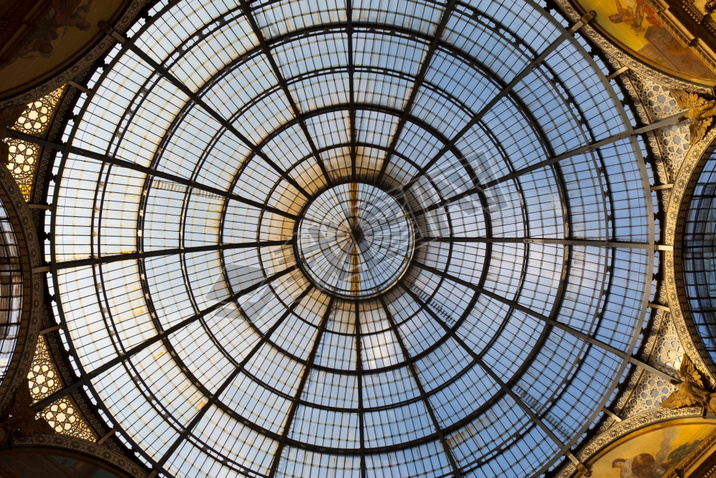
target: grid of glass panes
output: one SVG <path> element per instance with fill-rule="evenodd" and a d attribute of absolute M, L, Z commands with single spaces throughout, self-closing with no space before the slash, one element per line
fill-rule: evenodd
<path fill-rule="evenodd" d="M 359 299 L 377 295 L 391 287 L 398 281 L 410 263 L 413 254 L 414 238 L 411 218 L 394 198 L 386 191 L 365 183 L 351 182 L 337 185 L 323 192 L 314 199 L 302 215 L 296 234 L 295 240 L 298 257 L 304 271 L 318 288 L 327 293 L 348 299 Z"/>
<path fill-rule="evenodd" d="M 304 476 L 330 472 L 345 474 L 449 475 L 457 471 L 499 476 L 526 476 L 543 470 L 587 430 L 621 375 L 625 362 L 598 344 L 606 343 L 628 353 L 633 349 L 649 291 L 654 232 L 649 230 L 650 198 L 642 186 L 645 175 L 637 144 L 627 138 L 581 153 L 583 147 L 627 129 L 619 101 L 582 45 L 532 2 L 457 2 L 450 11 L 444 3 L 415 0 L 389 3 L 367 0 L 350 3 L 269 1 L 252 3 L 246 11 L 226 2 L 165 3 L 124 48 L 114 49 L 69 138 L 76 149 L 58 168 L 53 257 L 62 309 L 81 368 L 87 372 L 121 354 L 123 363 L 93 379 L 93 393 L 124 428 L 120 431 L 161 473 L 183 476 L 242 472 L 270 476 Z M 294 230 L 305 205 L 332 184 L 354 180 L 378 185 L 399 201 L 413 221 L 415 248 L 412 264 L 399 283 L 380 297 L 357 301 L 329 297 L 311 284 L 296 263 Z M 534 415 L 559 438 L 556 443 L 530 417 Z M 542 63 L 532 62 L 543 50 L 555 47 Z M 572 331 L 594 336 L 592 345 Z"/>
<path fill-rule="evenodd" d="M 20 322 L 22 318 L 23 294 L 23 279 L 20 267 L 20 259 L 17 238 L 10 218 L 4 204 L 0 200 L 0 383 L 4 379 L 14 352 L 20 327 Z"/>

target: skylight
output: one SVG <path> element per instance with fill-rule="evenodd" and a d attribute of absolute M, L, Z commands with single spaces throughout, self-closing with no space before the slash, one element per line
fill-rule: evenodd
<path fill-rule="evenodd" d="M 616 92 L 603 76 L 608 68 L 588 52 L 578 32 L 534 2 L 347 1 L 293 1 L 172 2 L 158 6 L 109 57 L 90 94 L 79 99 L 76 119 L 68 128 L 66 154 L 56 162 L 51 233 L 52 279 L 65 334 L 85 389 L 117 429 L 117 435 L 163 476 L 533 476 L 554 467 L 594 424 L 625 372 L 646 315 L 654 261 L 653 212 L 641 150 Z"/>

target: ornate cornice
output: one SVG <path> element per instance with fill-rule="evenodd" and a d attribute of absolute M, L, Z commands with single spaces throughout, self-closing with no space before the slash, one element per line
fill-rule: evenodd
<path fill-rule="evenodd" d="M 650 0 L 646 1 L 654 7 L 656 18 L 662 23 L 663 27 L 671 33 L 684 47 L 689 48 L 695 53 L 700 60 L 704 62 L 711 71 L 716 71 L 716 60 L 713 50 L 705 43 L 703 39 L 699 38 L 690 31 L 687 26 L 683 25 L 682 20 L 677 19 L 671 11 L 660 2 Z M 684 8 L 684 12 L 689 20 L 699 21 L 694 18 L 693 10 Z"/>
<path fill-rule="evenodd" d="M 654 9 L 657 17 L 677 39 L 681 42 L 683 46 L 691 48 L 713 71 L 716 66 L 716 54 L 714 42 L 716 38 L 716 25 L 713 20 L 712 15 L 701 9 L 704 5 L 698 6 L 695 0 L 646 0 Z"/>

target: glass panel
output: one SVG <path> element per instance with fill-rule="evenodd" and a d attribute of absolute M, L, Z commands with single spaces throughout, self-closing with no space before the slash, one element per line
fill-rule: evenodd
<path fill-rule="evenodd" d="M 350 2 L 259 0 L 239 8 L 231 2 L 171 3 L 134 29 L 130 44 L 115 54 L 66 135 L 73 151 L 58 168 L 51 257 L 58 269 L 54 277 L 76 359 L 87 373 L 112 360 L 116 366 L 92 379 L 101 407 L 118 422 L 122 439 L 142 450 L 159 474 L 189 476 L 249 475 L 254 476 L 530 476 L 553 465 L 591 425 L 622 377 L 626 361 L 605 350 L 604 342 L 630 355 L 640 332 L 654 271 L 653 208 L 639 143 L 631 138 L 594 143 L 631 128 L 619 98 L 587 51 L 535 2 L 482 1 L 464 2 L 355 0 Z"/>

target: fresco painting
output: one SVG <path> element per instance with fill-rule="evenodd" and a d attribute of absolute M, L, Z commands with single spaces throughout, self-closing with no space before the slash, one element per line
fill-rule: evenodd
<path fill-rule="evenodd" d="M 649 426 L 634 432 L 614 442 L 596 456 L 589 465 L 593 476 L 607 478 L 660 478 L 687 456 L 704 440 L 712 433 L 716 433 L 716 420 L 695 419 L 673 420 Z"/>
<path fill-rule="evenodd" d="M 705 80 L 712 83 L 716 80 L 716 76 L 690 49 L 683 47 L 656 17 L 653 9 L 643 0 L 579 0 L 578 2 L 586 11 L 593 10 L 597 13 L 595 20 L 597 26 L 613 40 L 617 41 L 631 55 L 670 74 L 689 80 Z"/>
<path fill-rule="evenodd" d="M 34 31 L 0 58 L 0 91 L 10 91 L 20 86 L 33 83 L 37 80 L 48 76 L 67 66 L 90 45 L 103 35 L 98 25 L 101 20 L 107 21 L 127 1 L 123 0 L 54 0 L 38 20 Z M 7 67 L 13 74 L 2 74 Z"/>

